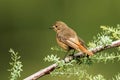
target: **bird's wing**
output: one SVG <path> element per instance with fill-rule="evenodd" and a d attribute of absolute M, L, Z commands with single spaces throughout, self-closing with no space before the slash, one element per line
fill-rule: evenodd
<path fill-rule="evenodd" d="M 79 42 L 80 42 L 84 44 L 85 43 L 84 40 L 79 37 L 78 36 Z"/>
<path fill-rule="evenodd" d="M 77 49 L 75 50 L 79 50 L 79 46 L 82 45 L 84 48 L 83 44 L 83 40 L 79 39 L 77 35 L 73 30 L 69 29 L 68 29 L 64 32 L 62 32 L 62 35 L 58 34 L 57 37 L 59 38 L 59 42 L 60 41 L 72 48 Z"/>
<path fill-rule="evenodd" d="M 66 41 L 67 45 L 68 45 L 73 48 L 78 49 L 79 49 L 80 42 L 79 42 L 77 38 L 68 38 L 70 39 L 66 39 Z"/>
<path fill-rule="evenodd" d="M 83 46 L 87 49 L 86 45 L 85 47 L 85 43 L 80 37 L 78 38 L 81 45 Z"/>
<path fill-rule="evenodd" d="M 87 50 L 87 48 L 83 45 L 85 44 L 81 44 L 78 39 L 74 38 L 68 38 L 70 39 L 66 40 L 66 43 L 73 48 L 79 51 L 81 51 L 91 56 L 92 55 L 94 54 L 92 52 Z"/>

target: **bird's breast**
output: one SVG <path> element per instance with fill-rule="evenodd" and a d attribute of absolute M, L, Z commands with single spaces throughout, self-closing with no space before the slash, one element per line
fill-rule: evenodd
<path fill-rule="evenodd" d="M 59 39 L 61 38 L 56 37 L 57 42 L 59 46 L 66 50 L 69 50 L 69 46 L 64 43 Z"/>

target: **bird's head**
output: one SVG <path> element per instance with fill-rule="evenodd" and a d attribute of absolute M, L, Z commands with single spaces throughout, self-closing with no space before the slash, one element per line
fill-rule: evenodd
<path fill-rule="evenodd" d="M 56 21 L 56 22 L 52 27 L 52 29 L 58 33 L 59 32 L 64 30 L 67 26 L 64 22 L 60 21 Z"/>

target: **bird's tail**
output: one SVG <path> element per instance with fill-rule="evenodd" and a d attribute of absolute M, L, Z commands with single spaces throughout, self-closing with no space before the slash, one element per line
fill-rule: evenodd
<path fill-rule="evenodd" d="M 94 55 L 93 54 L 92 52 L 87 50 L 87 48 L 81 45 L 79 45 L 79 49 L 83 52 L 89 55 L 90 56 Z"/>

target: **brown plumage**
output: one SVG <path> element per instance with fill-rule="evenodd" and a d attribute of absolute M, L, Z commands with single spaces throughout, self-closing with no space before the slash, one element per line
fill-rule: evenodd
<path fill-rule="evenodd" d="M 81 51 L 89 55 L 90 56 L 94 54 L 92 52 L 87 50 L 87 49 L 84 45 L 83 41 L 79 38 L 74 30 L 67 26 L 64 22 L 60 21 L 55 21 L 57 22 L 53 25 L 52 29 L 53 28 L 56 33 L 56 38 L 58 45 L 62 47 L 64 49 L 68 51 L 71 49 L 74 49 L 78 51 Z"/>

